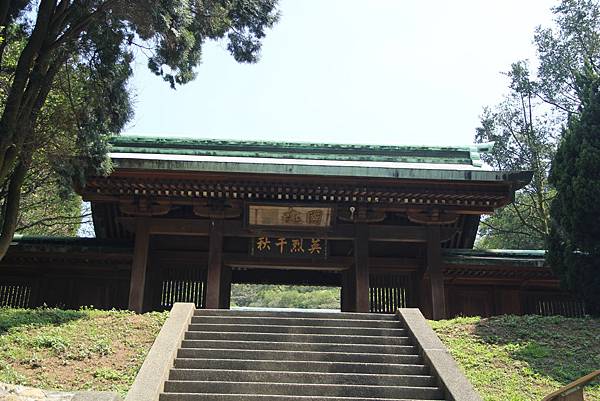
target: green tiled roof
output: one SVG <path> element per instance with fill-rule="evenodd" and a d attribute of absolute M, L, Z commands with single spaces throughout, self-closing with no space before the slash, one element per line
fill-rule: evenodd
<path fill-rule="evenodd" d="M 452 147 L 420 146 L 362 145 L 354 144 L 333 144 L 265 141 L 227 140 L 121 135 L 111 140 L 113 153 L 123 153 L 232 157 L 253 157 L 283 159 L 297 159 L 351 161 L 388 162 L 439 164 L 481 166 L 480 152 L 487 151 L 491 148 L 491 144 L 482 144 L 475 146 Z"/>
<path fill-rule="evenodd" d="M 494 249 L 444 249 L 444 260 L 448 263 L 452 264 L 467 265 L 471 264 L 478 265 L 509 265 L 513 267 L 517 266 L 546 267 L 545 258 L 546 250 L 516 250 Z"/>
<path fill-rule="evenodd" d="M 198 171 L 220 173 L 239 173 L 281 175 L 329 176 L 368 178 L 424 180 L 511 182 L 515 190 L 530 182 L 532 172 L 491 171 L 482 165 L 479 152 L 488 152 L 493 144 L 484 144 L 460 147 L 404 146 L 340 144 L 328 144 L 289 142 L 216 140 L 189 138 L 161 137 L 122 135 L 113 139 L 110 155 L 117 169 L 171 171 Z"/>

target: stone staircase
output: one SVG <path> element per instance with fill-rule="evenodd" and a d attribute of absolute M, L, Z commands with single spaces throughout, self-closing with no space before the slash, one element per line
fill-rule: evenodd
<path fill-rule="evenodd" d="M 159 399 L 163 401 L 300 401 L 304 400 L 345 401 L 444 400 L 444 393 L 397 317 L 393 315 L 342 313 L 277 312 L 211 310 L 196 310 L 179 349 Z"/>

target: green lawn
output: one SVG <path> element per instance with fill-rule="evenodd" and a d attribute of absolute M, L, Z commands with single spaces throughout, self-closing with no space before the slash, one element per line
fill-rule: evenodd
<path fill-rule="evenodd" d="M 501 316 L 487 319 L 476 318 L 458 318 L 451 320 L 431 322 L 433 328 L 448 348 L 475 387 L 486 401 L 537 401 L 556 389 L 592 371 L 600 368 L 600 319 L 579 319 L 558 317 L 522 316 Z M 600 382 L 586 388 L 586 400 L 600 400 Z"/>
<path fill-rule="evenodd" d="M 48 389 L 71 390 L 107 390 L 116 391 L 123 395 L 127 392 L 168 313 L 152 313 L 137 315 L 127 311 L 103 311 L 84 309 L 79 311 L 52 309 L 38 309 L 32 310 L 0 308 L 0 382 L 19 384 Z"/>

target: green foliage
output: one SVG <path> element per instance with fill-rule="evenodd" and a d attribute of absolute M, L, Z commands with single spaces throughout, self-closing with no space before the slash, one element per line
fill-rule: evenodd
<path fill-rule="evenodd" d="M 493 142 L 494 146 L 491 153 L 482 155 L 482 159 L 488 164 L 496 169 L 506 171 L 533 171 L 532 181 L 518 192 L 513 203 L 507 206 L 493 216 L 482 220 L 479 246 L 508 249 L 520 248 L 533 249 L 543 248 L 546 238 L 549 233 L 549 204 L 554 193 L 548 184 L 547 178 L 559 131 L 562 114 L 550 108 L 536 96 L 537 84 L 531 80 L 527 62 L 513 63 L 511 71 L 507 74 L 510 80 L 510 93 L 504 100 L 493 109 L 486 108 L 481 118 L 481 127 L 477 128 L 475 139 L 478 143 Z"/>
<path fill-rule="evenodd" d="M 561 0 L 559 5 L 552 9 L 555 16 L 555 27 L 537 27 L 534 38 L 540 62 L 538 72 L 538 95 L 547 102 L 557 108 L 571 112 L 576 112 L 581 100 L 577 91 L 577 74 L 582 72 L 588 65 L 596 74 L 600 73 L 598 61 L 600 57 L 600 10 L 597 0 Z"/>
<path fill-rule="evenodd" d="M 538 316 L 512 316 L 508 315 L 484 319 L 476 317 L 463 318 L 441 321 L 431 321 L 430 323 L 466 375 L 485 401 L 513 401 L 539 400 L 553 391 L 600 367 L 600 320 L 590 318 L 580 319 L 557 316 L 546 317 Z M 585 400 L 597 400 L 600 396 L 600 383 L 585 388 Z"/>
<path fill-rule="evenodd" d="M 537 48 L 539 65 L 535 77 L 531 74 L 527 63 L 522 61 L 513 64 L 509 73 L 509 93 L 503 101 L 492 109 L 485 109 L 476 136 L 476 142 L 496 142 L 492 154 L 483 156 L 484 161 L 493 167 L 503 170 L 528 170 L 533 172 L 532 182 L 517 193 L 514 204 L 508 206 L 496 216 L 483 220 L 479 245 L 485 246 L 541 248 L 548 239 L 551 231 L 550 204 L 556 193 L 548 179 L 550 168 L 562 130 L 570 114 L 576 113 L 581 100 L 576 83 L 577 77 L 586 67 L 597 74 L 600 57 L 600 6 L 596 0 L 563 0 L 552 10 L 555 16 L 554 23 L 551 27 L 537 27 L 534 39 Z"/>
<path fill-rule="evenodd" d="M 68 199 L 60 210 L 40 209 L 21 214 L 21 227 L 43 233 L 49 223 L 47 211 L 54 220 L 65 215 L 69 223 L 60 229 L 47 229 L 51 233 L 71 233 L 75 230 L 79 199 L 72 195 L 71 186 L 81 187 L 89 175 L 109 174 L 111 167 L 107 156 L 109 138 L 119 133 L 132 116 L 131 93 L 127 83 L 132 74 L 131 65 L 135 55 L 147 57 L 149 68 L 173 87 L 193 80 L 201 60 L 202 45 L 207 41 L 223 40 L 233 57 L 240 62 L 254 62 L 258 60 L 264 33 L 278 21 L 277 0 L 192 1 L 186 0 L 119 0 L 60 1 L 10 1 L 0 16 L 0 26 L 4 26 L 0 48 L 0 179 L 0 258 L 4 255 L 19 224 L 22 186 L 47 194 L 47 200 L 23 200 L 27 206 Z M 33 224 L 36 219 L 44 220 L 42 224 Z"/>
<path fill-rule="evenodd" d="M 532 219 L 531 213 L 535 207 L 527 203 L 532 201 L 529 196 L 522 192 L 517 192 L 514 204 L 503 207 L 490 216 L 483 218 L 480 223 L 479 234 L 475 244 L 476 249 L 545 249 L 546 245 L 546 239 L 544 235 L 539 232 L 521 224 L 522 219 Z"/>
<path fill-rule="evenodd" d="M 553 225 L 549 245 L 548 260 L 565 285 L 585 300 L 589 313 L 600 315 L 600 156 L 600 78 L 589 68 L 586 73 L 579 76 L 577 83 L 580 101 L 579 114 L 571 116 L 553 164 L 550 178 L 558 193 L 552 204 Z"/>
<path fill-rule="evenodd" d="M 340 289 L 336 288 L 312 286 L 265 285 L 235 284 L 232 286 L 231 299 L 231 305 L 239 307 L 265 307 L 288 308 L 317 309 L 340 309 Z"/>
<path fill-rule="evenodd" d="M 76 155 L 70 136 L 76 128 L 71 117 L 72 105 L 66 96 L 66 92 L 59 87 L 50 91 L 45 105 L 41 110 L 36 127 L 38 144 L 31 157 L 32 161 L 21 190 L 20 208 L 15 232 L 30 235 L 45 235 L 72 236 L 76 234 L 82 219 L 82 200 L 73 190 L 71 181 L 61 174 L 69 163 L 65 156 Z M 15 40 L 6 47 L 0 78 L 0 106 L 4 106 L 12 75 L 16 69 L 17 59 L 25 44 L 25 40 Z M 5 202 L 5 192 L 0 199 L 0 204 Z M 58 76 L 59 81 L 66 77 L 61 72 Z M 12 32 L 13 37 L 19 32 Z"/>

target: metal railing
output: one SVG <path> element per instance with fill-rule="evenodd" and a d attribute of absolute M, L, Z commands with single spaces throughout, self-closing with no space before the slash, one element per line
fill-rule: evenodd
<path fill-rule="evenodd" d="M 584 386 L 590 383 L 600 376 L 600 370 L 597 370 L 589 374 L 580 378 L 552 393 L 545 397 L 542 401 L 584 401 L 583 390 Z"/>

